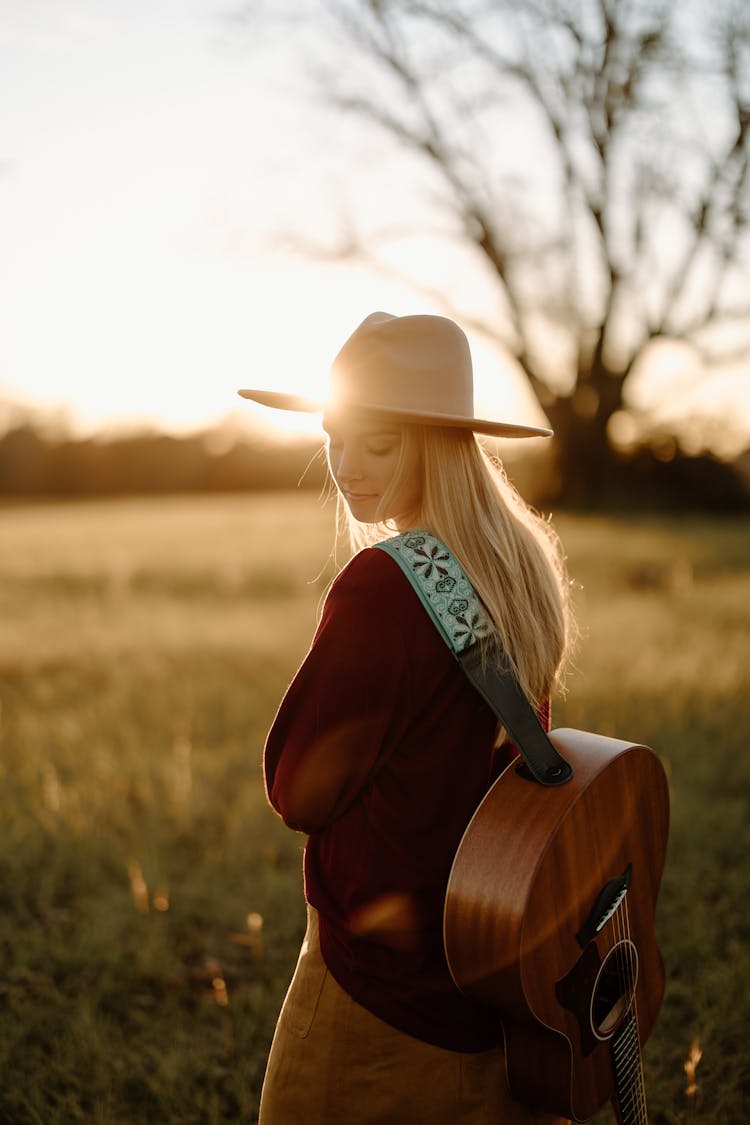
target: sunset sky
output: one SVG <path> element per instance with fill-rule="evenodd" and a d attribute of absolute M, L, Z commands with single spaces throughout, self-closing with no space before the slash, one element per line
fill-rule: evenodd
<path fill-rule="evenodd" d="M 347 162 L 343 127 L 307 103 L 298 77 L 307 48 L 302 38 L 281 47 L 232 22 L 232 0 L 0 0 L 0 424 L 8 400 L 61 411 L 81 430 L 146 422 L 173 428 L 209 426 L 236 410 L 243 419 L 256 409 L 236 399 L 236 387 L 259 385 L 321 393 L 331 357 L 358 322 L 376 307 L 399 314 L 441 310 L 401 284 L 350 264 L 334 266 L 306 261 L 281 248 L 274 235 L 293 226 L 325 241 L 328 226 L 335 220 L 342 182 L 366 206 L 381 206 L 377 182 L 361 159 Z M 474 339 L 478 404 L 536 424 L 544 419 L 506 358 Z M 737 408 L 737 373 L 711 389 L 710 410 Z M 455 263 L 435 257 L 435 275 L 450 275 Z M 659 374 L 665 388 L 671 378 L 668 360 Z"/>

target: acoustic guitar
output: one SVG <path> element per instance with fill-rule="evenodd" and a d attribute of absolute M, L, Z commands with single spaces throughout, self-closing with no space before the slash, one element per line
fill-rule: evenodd
<path fill-rule="evenodd" d="M 668 788 L 662 764 L 649 748 L 581 731 L 558 728 L 548 738 L 572 768 L 572 778 L 557 788 L 545 788 L 524 775 L 524 767 L 510 764 L 488 792 L 468 826 L 454 860 L 445 900 L 444 941 L 450 970 L 459 989 L 496 1009 L 503 1024 L 509 1085 L 517 1100 L 535 1109 L 585 1122 L 610 1100 L 620 1125 L 644 1125 L 647 1113 L 641 1050 L 656 1021 L 664 993 L 664 969 L 654 936 L 654 912 L 664 864 L 668 830 Z"/>

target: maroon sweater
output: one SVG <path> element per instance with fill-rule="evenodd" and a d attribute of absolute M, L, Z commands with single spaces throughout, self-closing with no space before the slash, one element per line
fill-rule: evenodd
<path fill-rule="evenodd" d="M 479 1051 L 502 1041 L 497 1015 L 462 995 L 452 982 L 445 958 L 442 937 L 443 901 L 452 860 L 467 823 L 491 783 L 509 759 L 509 747 L 493 750 L 497 720 L 468 682 L 396 561 L 378 549 L 367 549 L 357 554 L 333 582 L 311 648 L 284 697 L 266 743 L 264 765 L 268 799 L 289 826 L 309 834 L 305 855 L 305 894 L 319 915 L 322 954 L 331 974 L 353 999 L 392 1026 L 435 1045 L 459 1051 Z"/>

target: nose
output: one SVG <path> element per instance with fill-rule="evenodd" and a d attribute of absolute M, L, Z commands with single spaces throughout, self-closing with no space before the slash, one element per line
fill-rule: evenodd
<path fill-rule="evenodd" d="M 361 480 L 363 476 L 360 463 L 356 452 L 350 445 L 343 443 L 337 452 L 335 463 L 335 475 L 338 480 L 343 483 Z"/>

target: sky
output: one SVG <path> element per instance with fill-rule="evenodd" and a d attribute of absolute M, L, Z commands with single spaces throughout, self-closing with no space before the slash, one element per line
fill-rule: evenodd
<path fill-rule="evenodd" d="M 373 309 L 402 313 L 433 311 L 402 284 L 376 277 L 362 266 L 327 266 L 280 248 L 274 235 L 296 218 L 317 230 L 327 218 L 320 183 L 311 172 L 322 137 L 287 79 L 296 57 L 271 46 L 259 48 L 226 17 L 232 5 L 211 0 L 23 0 L 0 0 L 0 365 L 0 397 L 54 410 L 79 430 L 147 424 L 180 429 L 216 424 L 230 414 L 306 426 L 311 420 L 262 410 L 236 399 L 239 386 L 274 386 L 323 394 L 332 357 L 356 325 Z M 475 341 L 479 401 L 502 361 L 480 341 Z M 509 374 L 509 407 L 540 421 L 537 406 Z"/>
<path fill-rule="evenodd" d="M 0 175 L 0 304 L 4 326 L 0 346 L 0 386 L 6 395 L 42 405 L 58 404 L 81 426 L 153 420 L 178 425 L 202 424 L 235 408 L 235 390 L 254 376 L 260 383 L 291 367 L 296 380 L 324 363 L 323 346 L 339 328 L 339 316 L 327 317 L 315 284 L 316 271 L 271 250 L 268 237 L 284 209 L 285 184 L 278 176 L 278 138 L 291 132 L 287 107 L 267 94 L 274 60 L 233 44 L 222 3 L 193 0 L 119 3 L 109 0 L 0 0 L 0 103 L 2 147 Z M 341 302 L 342 279 L 330 278 L 329 300 Z M 360 287 L 346 303 L 355 307 L 369 298 Z"/>
<path fill-rule="evenodd" d="M 375 274 L 363 265 L 314 263 L 281 247 L 275 235 L 292 224 L 325 241 L 344 171 L 335 161 L 339 126 L 312 111 L 294 80 L 306 45 L 270 42 L 233 22 L 234 0 L 0 0 L 0 424 L 12 401 L 55 412 L 80 431 L 147 424 L 179 430 L 269 417 L 270 413 L 236 398 L 237 387 L 254 385 L 323 394 L 331 358 L 359 321 L 376 308 L 399 314 L 442 311 L 402 283 Z M 473 337 L 478 412 L 498 411 L 515 420 L 543 425 L 544 419 L 510 358 Z M 377 182 L 360 159 L 361 178 L 345 173 L 360 202 L 377 207 Z M 274 421 L 293 425 L 294 417 L 273 412 Z M 670 371 L 665 363 L 661 385 L 669 387 Z"/>

